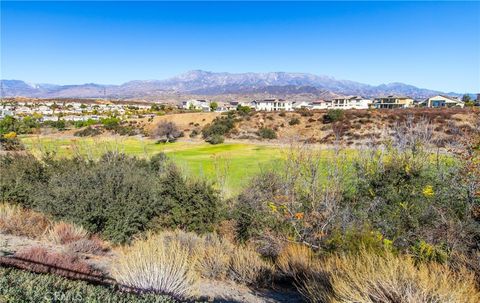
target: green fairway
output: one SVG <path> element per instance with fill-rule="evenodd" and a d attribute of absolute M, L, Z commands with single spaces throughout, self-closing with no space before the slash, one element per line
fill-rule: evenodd
<path fill-rule="evenodd" d="M 26 136 L 21 138 L 27 149 L 37 155 L 52 153 L 60 157 L 69 157 L 75 155 L 80 155 L 95 158 L 108 151 L 116 151 L 141 157 L 148 157 L 160 152 L 164 152 L 183 170 L 189 175 L 197 177 L 203 177 L 215 182 L 228 195 L 237 193 L 247 184 L 249 179 L 261 170 L 270 166 L 282 157 L 280 148 L 262 145 L 246 144 L 231 144 L 211 145 L 207 143 L 200 143 L 180 142 L 165 144 L 158 144 L 153 140 L 145 138 L 129 137 L 70 138 L 56 138 L 52 136 Z"/>

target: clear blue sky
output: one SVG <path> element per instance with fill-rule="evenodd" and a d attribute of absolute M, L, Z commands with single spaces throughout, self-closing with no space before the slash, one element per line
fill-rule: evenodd
<path fill-rule="evenodd" d="M 11 2 L 1 1 L 1 78 L 22 80 L 39 83 L 76 84 L 89 82 L 117 84 L 136 79 L 162 79 L 193 69 L 234 72 L 264 72 L 273 71 L 306 72 L 377 85 L 382 83 L 401 82 L 443 91 L 480 92 L 480 2 L 470 2 L 237 2 Z"/>

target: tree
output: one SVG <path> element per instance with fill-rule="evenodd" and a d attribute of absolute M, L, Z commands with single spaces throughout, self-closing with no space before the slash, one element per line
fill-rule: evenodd
<path fill-rule="evenodd" d="M 154 131 L 153 136 L 158 139 L 167 143 L 171 141 L 175 141 L 179 136 L 180 138 L 182 134 L 181 132 L 176 125 L 172 122 L 161 122 Z"/>
<path fill-rule="evenodd" d="M 216 111 L 217 107 L 218 109 L 218 104 L 215 102 L 211 102 L 210 105 L 210 109 L 212 112 Z"/>
<path fill-rule="evenodd" d="M 470 95 L 466 94 L 465 93 L 462 97 L 462 101 L 464 102 L 468 102 L 472 100 L 471 99 Z"/>

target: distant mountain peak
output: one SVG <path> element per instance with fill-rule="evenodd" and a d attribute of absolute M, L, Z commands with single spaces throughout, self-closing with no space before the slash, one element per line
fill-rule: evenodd
<path fill-rule="evenodd" d="M 133 80 L 120 85 L 104 85 L 92 83 L 76 85 L 29 84 L 19 80 L 2 80 L 3 92 L 5 96 L 48 97 L 102 97 L 106 95 L 118 98 L 141 98 L 145 96 L 151 97 L 157 95 L 168 93 L 179 94 L 219 95 L 226 94 L 246 94 L 265 93 L 281 95 L 310 94 L 323 96 L 326 92 L 343 95 L 360 95 L 366 97 L 375 97 L 380 95 L 393 94 L 409 95 L 413 97 L 422 98 L 437 94 L 459 95 L 419 88 L 412 85 L 396 82 L 375 86 L 348 80 L 338 80 L 330 76 L 301 73 L 281 72 L 283 71 L 260 73 L 242 73 L 214 72 L 197 69 L 191 70 L 171 78 L 163 80 Z"/>

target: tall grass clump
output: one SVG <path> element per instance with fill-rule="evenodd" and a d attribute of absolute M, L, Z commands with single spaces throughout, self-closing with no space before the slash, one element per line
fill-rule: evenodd
<path fill-rule="evenodd" d="M 404 255 L 396 256 L 392 253 L 387 252 L 383 255 L 364 250 L 357 254 L 331 256 L 320 261 L 315 265 L 315 269 L 304 280 L 299 282 L 299 290 L 309 302 L 348 302 L 381 303 L 457 302 L 472 303 L 480 301 L 480 292 L 475 288 L 474 275 L 465 270 L 453 271 L 446 266 L 434 263 L 421 264 L 417 266 L 412 258 Z"/>
<path fill-rule="evenodd" d="M 44 215 L 40 213 L 20 207 L 21 206 L 4 203 L 0 205 L 0 232 L 17 236 L 24 236 L 32 238 L 38 238 L 44 235 L 50 226 L 50 220 Z"/>
<path fill-rule="evenodd" d="M 250 285 L 267 282 L 268 279 L 273 269 L 271 265 L 262 259 L 258 253 L 250 246 L 238 247 L 232 254 L 230 264 L 230 277 L 231 279 L 240 283 Z"/>
<path fill-rule="evenodd" d="M 86 239 L 90 236 L 87 230 L 80 226 L 63 222 L 58 222 L 49 229 L 46 235 L 47 240 L 56 244 L 67 244 L 78 241 L 82 239 Z"/>
<path fill-rule="evenodd" d="M 212 279 L 221 280 L 227 277 L 229 268 L 231 255 L 236 248 L 228 240 L 221 238 L 215 234 L 210 234 L 203 237 L 204 243 L 203 255 L 198 259 L 198 267 L 202 277 Z"/>
<path fill-rule="evenodd" d="M 189 256 L 189 251 L 178 241 L 174 239 L 167 239 L 163 233 L 157 235 L 149 235 L 143 240 L 137 240 L 131 246 L 124 248 L 117 260 L 113 263 L 112 270 L 112 274 L 116 281 L 124 285 L 146 291 L 167 294 L 177 297 L 183 298 L 193 296 L 198 278 L 194 268 L 194 262 Z"/>

